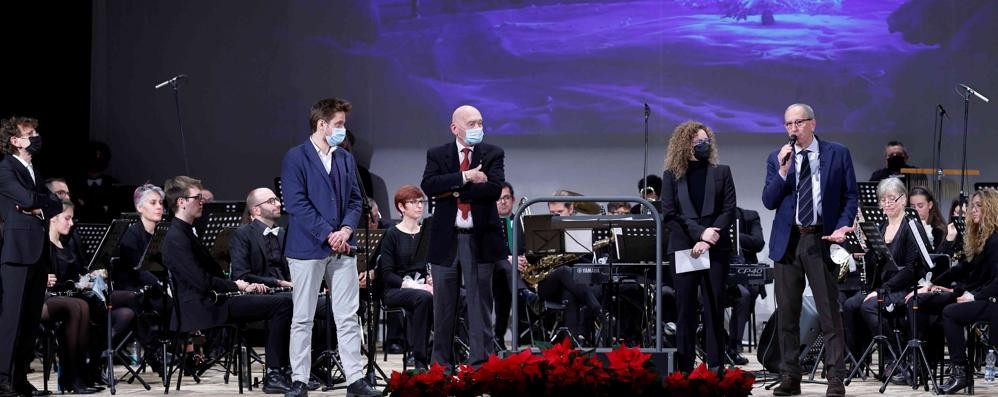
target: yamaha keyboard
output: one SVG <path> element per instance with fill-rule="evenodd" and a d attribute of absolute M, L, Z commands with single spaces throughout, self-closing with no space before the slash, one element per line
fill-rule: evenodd
<path fill-rule="evenodd" d="M 773 283 L 774 277 L 773 268 L 765 264 L 731 264 L 728 272 L 730 281 L 738 285 L 757 286 Z"/>

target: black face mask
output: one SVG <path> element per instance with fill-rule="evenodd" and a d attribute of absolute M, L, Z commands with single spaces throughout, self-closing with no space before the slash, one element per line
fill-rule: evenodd
<path fill-rule="evenodd" d="M 694 146 L 694 157 L 699 161 L 707 161 L 710 157 L 710 145 L 707 143 L 701 143 Z"/>
<path fill-rule="evenodd" d="M 42 148 L 42 139 L 40 135 L 38 135 L 29 137 L 30 144 L 25 150 L 33 156 L 38 154 Z"/>
<path fill-rule="evenodd" d="M 904 157 L 899 155 L 895 155 L 897 156 L 892 156 L 887 159 L 887 168 L 896 171 L 904 168 L 906 162 Z"/>

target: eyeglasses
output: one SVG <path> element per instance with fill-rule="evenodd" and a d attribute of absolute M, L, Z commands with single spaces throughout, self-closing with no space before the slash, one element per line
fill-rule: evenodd
<path fill-rule="evenodd" d="M 807 122 L 813 120 L 813 118 L 807 118 L 805 119 L 801 119 L 790 121 L 784 123 L 785 127 L 788 129 L 793 127 L 800 128 Z"/>
<path fill-rule="evenodd" d="M 185 196 L 182 198 L 189 199 L 203 202 L 204 198 L 203 194 L 197 194 L 199 195 L 189 196 Z"/>
<path fill-rule="evenodd" d="M 257 207 L 258 207 L 264 204 L 276 205 L 280 204 L 280 200 L 276 197 L 271 197 L 270 199 L 266 200 L 255 205 Z"/>
<path fill-rule="evenodd" d="M 405 204 L 414 205 L 421 205 L 425 206 L 427 204 L 427 200 L 417 199 L 413 199 L 411 200 L 407 200 L 406 199 Z"/>
<path fill-rule="evenodd" d="M 513 199 L 514 198 L 510 195 L 503 195 L 501 196 L 500 196 L 498 201 L 512 201 Z"/>
<path fill-rule="evenodd" d="M 894 196 L 889 196 L 881 198 L 879 201 L 883 204 L 897 203 L 901 198 L 905 196 L 904 194 L 900 194 L 902 195 Z"/>

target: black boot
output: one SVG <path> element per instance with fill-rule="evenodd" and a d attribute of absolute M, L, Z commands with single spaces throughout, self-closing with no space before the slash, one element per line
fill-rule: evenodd
<path fill-rule="evenodd" d="M 263 392 L 266 394 L 283 394 L 289 392 L 291 389 L 288 378 L 286 378 L 284 371 L 278 368 L 269 368 L 266 373 L 263 384 Z"/>
<path fill-rule="evenodd" d="M 952 363 L 950 371 L 950 376 L 943 385 L 940 386 L 940 394 L 953 394 L 963 389 L 968 387 L 972 388 L 972 372 L 968 371 L 966 367 L 966 363 Z"/>
<path fill-rule="evenodd" d="M 801 381 L 800 377 L 796 377 L 788 375 L 781 375 L 781 383 L 773 391 L 774 396 L 784 396 L 801 395 L 801 389 L 800 385 Z"/>

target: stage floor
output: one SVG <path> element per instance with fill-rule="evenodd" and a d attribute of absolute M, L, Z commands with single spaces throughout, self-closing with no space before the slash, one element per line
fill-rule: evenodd
<path fill-rule="evenodd" d="M 217 367 L 206 372 L 200 384 L 195 384 L 191 378 L 185 376 L 180 392 L 176 390 L 171 386 L 170 395 L 238 396 L 238 387 L 233 377 L 228 385 L 223 383 L 222 371 Z M 147 392 L 138 382 L 131 384 L 120 382 L 117 388 L 117 394 L 128 395 L 138 394 L 153 395 L 161 395 L 163 391 L 162 384 L 154 372 L 147 372 L 144 377 L 153 389 Z M 880 383 L 870 380 L 855 379 L 847 388 L 847 396 L 882 396 L 879 392 Z M 908 386 L 889 385 L 885 394 L 893 397 L 910 396 L 924 396 L 932 394 L 922 390 L 914 391 Z M 389 376 L 392 370 L 401 370 L 401 355 L 389 355 L 388 361 L 380 361 L 383 356 L 379 353 L 377 363 Z M 979 377 L 975 386 L 975 395 L 992 396 L 998 395 L 998 383 L 986 384 Z M 803 384 L 802 389 L 803 395 L 819 396 L 824 394 L 826 385 L 814 384 Z M 30 380 L 37 388 L 42 389 L 41 365 L 37 360 L 32 364 L 36 371 L 28 375 Z M 752 395 L 759 396 L 771 396 L 772 392 L 763 388 L 772 380 L 758 379 Z M 742 369 L 752 371 L 761 370 L 761 365 L 756 361 L 754 352 L 744 354 L 752 361 Z M 312 395 L 335 396 L 346 396 L 345 390 L 333 390 L 326 392 L 317 391 L 308 393 Z M 254 377 L 262 379 L 262 369 L 259 365 L 254 368 Z M 56 390 L 54 374 L 49 383 L 50 390 Z M 245 394 L 264 394 L 257 388 L 252 391 L 246 391 Z M 124 370 L 120 365 L 116 370 L 116 374 L 120 377 Z M 106 390 L 94 395 L 110 395 L 110 391 Z M 261 346 L 257 351 L 264 351 Z M 384 389 L 382 384 L 378 389 Z"/>

